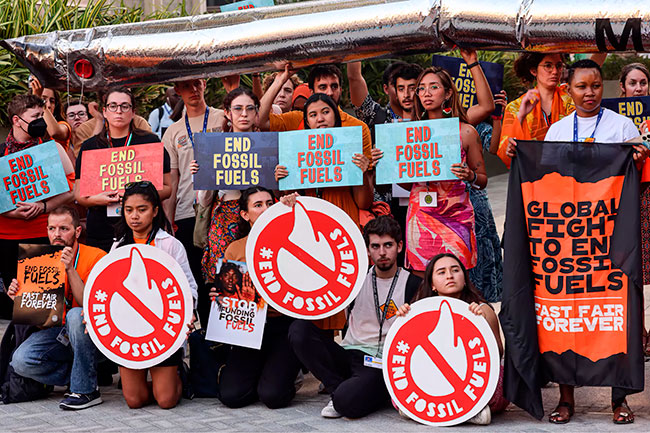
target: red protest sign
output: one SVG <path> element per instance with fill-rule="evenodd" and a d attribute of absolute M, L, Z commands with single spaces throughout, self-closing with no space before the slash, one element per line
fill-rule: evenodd
<path fill-rule="evenodd" d="M 467 303 L 453 298 L 438 296 L 424 299 L 413 304 L 407 316 L 398 318 L 389 331 L 383 350 L 383 375 L 389 393 L 400 409 L 411 418 L 424 424 L 442 426 L 455 425 L 468 420 L 482 410 L 488 403 L 495 391 L 499 376 L 500 358 L 496 340 L 486 320 L 470 312 Z"/>
<path fill-rule="evenodd" d="M 292 209 L 279 202 L 262 214 L 253 227 L 247 241 L 246 256 L 251 279 L 258 291 L 269 304 L 279 311 L 289 316 L 302 319 L 318 319 L 328 317 L 344 309 L 356 296 L 361 288 L 367 271 L 368 259 L 364 241 L 357 225 L 340 208 L 320 199 L 300 196 Z"/>
<path fill-rule="evenodd" d="M 92 270 L 84 289 L 84 313 L 88 333 L 94 343 L 105 356 L 118 364 L 129 368 L 142 369 L 156 365 L 171 356 L 185 341 L 187 326 L 191 319 L 193 303 L 189 283 L 179 264 L 163 250 L 147 245 L 129 245 L 117 249 L 102 258 Z"/>
<path fill-rule="evenodd" d="M 123 191 L 127 183 L 147 180 L 153 183 L 157 190 L 163 188 L 163 143 L 150 143 L 140 145 L 112 148 L 88 150 L 83 153 L 80 178 L 80 196 L 92 196 L 106 191 L 117 192 Z"/>

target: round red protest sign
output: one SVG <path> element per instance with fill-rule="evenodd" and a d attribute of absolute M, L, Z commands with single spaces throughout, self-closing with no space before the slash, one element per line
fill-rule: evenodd
<path fill-rule="evenodd" d="M 160 249 L 147 245 L 129 245 L 117 249 L 105 256 L 93 267 L 85 286 L 83 304 L 86 328 L 93 342 L 105 356 L 121 366 L 136 369 L 149 368 L 165 360 L 181 347 L 186 338 L 187 326 L 191 319 L 193 302 L 189 283 L 180 265 L 169 255 Z"/>
<path fill-rule="evenodd" d="M 407 316 L 398 318 L 389 330 L 383 350 L 383 374 L 388 391 L 398 407 L 412 419 L 424 424 L 442 426 L 456 425 L 468 420 L 482 410 L 492 398 L 499 378 L 500 360 L 496 339 L 485 319 L 470 312 L 467 303 L 453 298 L 437 296 L 424 299 L 413 304 Z"/>
<path fill-rule="evenodd" d="M 344 309 L 356 296 L 361 288 L 367 271 L 368 259 L 364 241 L 358 227 L 344 211 L 326 201 L 310 197 L 299 197 L 295 206 L 291 208 L 279 202 L 261 215 L 251 230 L 246 245 L 246 258 L 251 278 L 257 290 L 266 301 L 277 310 L 289 316 L 301 319 L 319 319 L 331 316 Z"/>

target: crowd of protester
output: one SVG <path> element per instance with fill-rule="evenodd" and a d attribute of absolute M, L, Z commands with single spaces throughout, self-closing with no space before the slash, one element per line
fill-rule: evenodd
<path fill-rule="evenodd" d="M 190 282 L 200 321 L 205 328 L 216 288 L 217 266 L 221 259 L 245 262 L 246 235 L 261 214 L 279 200 L 292 207 L 299 195 L 319 197 L 342 209 L 362 229 L 372 265 L 353 307 L 334 316 L 316 321 L 295 320 L 270 308 L 260 351 L 231 345 L 218 365 L 218 398 L 228 407 L 242 407 L 259 400 L 271 409 L 290 405 L 304 371 L 310 371 L 322 384 L 322 391 L 332 396 L 321 416 L 359 418 L 392 404 L 380 370 L 364 366 L 363 357 L 380 353 L 379 343 L 397 317 L 409 314 L 411 302 L 434 295 L 450 296 L 466 302 L 471 312 L 486 319 L 503 354 L 498 318 L 489 302 L 500 302 L 503 272 L 501 243 L 485 189 L 488 183 L 484 153 L 495 153 L 509 167 L 516 154 L 516 140 L 625 142 L 640 135 L 634 122 L 607 109 L 598 110 L 603 92 L 602 55 L 567 66 L 567 55 L 523 53 L 515 63 L 515 73 L 531 89 L 509 103 L 505 90 L 494 95 L 473 50 L 460 50 L 475 83 L 477 104 L 466 110 L 461 105 L 453 79 L 445 69 L 402 62 L 390 64 L 383 75 L 383 89 L 389 102 L 384 107 L 370 96 L 359 61 L 346 66 L 349 89 L 343 88 L 343 72 L 335 65 L 312 66 L 304 84 L 287 64 L 283 70 L 264 75 L 253 74 L 253 88 L 240 87 L 238 77 L 223 79 L 227 93 L 221 107 L 211 107 L 205 99 L 206 79 L 179 81 L 165 91 L 165 104 L 153 110 L 147 120 L 135 114 L 137 101 L 127 87 L 107 88 L 94 103 L 74 97 L 64 106 L 59 93 L 31 78 L 29 94 L 16 95 L 7 108 L 12 127 L 0 151 L 3 156 L 55 139 L 71 191 L 42 201 L 18 204 L 17 208 L 0 216 L 0 275 L 6 288 L 0 303 L 2 318 L 11 319 L 12 301 L 19 289 L 16 274 L 18 243 L 62 245 L 70 298 L 64 327 L 29 330 L 13 353 L 9 371 L 42 393 L 56 385 L 70 388 L 59 405 L 63 409 L 83 409 L 102 402 L 98 385 L 111 384 L 115 367 L 101 356 L 84 330 L 81 314 L 84 284 L 93 265 L 111 249 L 131 243 L 148 243 L 169 253 L 180 263 Z M 363 137 L 362 153 L 355 154 L 352 161 L 363 173 L 363 185 L 297 191 L 273 191 L 262 186 L 241 190 L 194 191 L 193 176 L 206 161 L 194 160 L 194 133 L 284 131 L 361 125 Z M 461 161 L 451 167 L 456 180 L 401 185 L 409 191 L 408 206 L 401 206 L 389 187 L 375 184 L 375 166 L 384 154 L 374 147 L 376 124 L 453 117 L 460 119 Z M 157 190 L 148 180 L 128 185 L 123 195 L 112 191 L 85 197 L 79 193 L 82 160 L 87 150 L 162 142 L 164 146 L 163 187 Z M 155 401 L 162 408 L 174 408 L 183 393 L 183 354 L 181 350 L 150 370 L 151 383 L 147 385 L 147 371 L 119 367 L 122 391 L 128 406 L 134 409 Z M 637 62 L 622 69 L 620 79 L 621 97 L 648 96 L 649 71 Z M 650 283 L 650 192 L 643 190 L 641 207 L 644 283 Z M 560 384 L 560 402 L 548 419 L 555 423 L 568 423 L 574 411 L 573 386 Z M 613 422 L 630 423 L 635 418 L 625 399 L 626 391 L 612 388 Z M 469 422 L 484 424 L 508 405 L 500 386 L 491 402 Z M 400 307 L 397 313 L 378 324 L 372 298 L 377 296 Z M 436 207 L 421 206 L 420 193 L 436 193 L 438 202 Z M 197 219 L 208 219 L 203 238 L 196 240 Z M 285 166 L 272 167 L 276 180 L 292 175 Z M 354 115 L 343 109 L 340 100 L 347 89 Z M 650 151 L 637 144 L 635 160 L 642 162 Z M 369 216 L 363 212 L 379 208 L 387 215 Z M 106 209 L 120 206 L 119 216 L 110 216 Z M 496 106 L 503 107 L 503 116 L 492 115 Z M 650 339 L 644 330 L 644 346 Z"/>

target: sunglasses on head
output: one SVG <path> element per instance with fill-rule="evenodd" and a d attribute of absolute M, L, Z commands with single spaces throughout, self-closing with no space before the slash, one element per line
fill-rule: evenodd
<path fill-rule="evenodd" d="M 138 187 L 143 189 L 148 188 L 153 186 L 152 182 L 148 181 L 139 181 L 135 182 L 130 182 L 125 185 L 125 191 L 135 188 L 139 188 Z"/>

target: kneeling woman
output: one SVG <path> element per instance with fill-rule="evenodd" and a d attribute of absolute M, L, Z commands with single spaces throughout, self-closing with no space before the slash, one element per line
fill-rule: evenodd
<path fill-rule="evenodd" d="M 425 269 L 423 282 L 414 299 L 418 300 L 433 296 L 445 296 L 458 299 L 469 304 L 469 310 L 475 315 L 484 317 L 493 332 L 497 342 L 500 356 L 503 356 L 503 345 L 501 339 L 498 318 L 491 306 L 485 302 L 482 296 L 469 279 L 467 270 L 459 258 L 449 253 L 442 253 L 433 257 Z M 474 424 L 485 425 L 491 423 L 491 414 L 504 411 L 509 403 L 503 396 L 503 366 L 501 368 L 498 384 L 494 395 L 485 408 L 475 416 L 467 421 Z M 409 304 L 405 304 L 397 312 L 398 316 L 406 315 L 410 310 Z"/>
<path fill-rule="evenodd" d="M 269 307 L 260 350 L 236 346 L 232 346 L 225 365 L 222 369 L 219 378 L 220 399 L 223 404 L 232 408 L 242 407 L 259 400 L 270 408 L 279 408 L 287 406 L 296 394 L 295 382 L 300 366 L 299 362 L 292 350 L 287 336 L 289 325 L 294 321 Z M 248 232 L 259 216 L 274 203 L 272 192 L 262 187 L 252 187 L 242 192 L 239 202 L 241 219 L 240 232 L 241 238 L 231 243 L 225 253 L 225 260 L 246 262 L 245 251 Z"/>
<path fill-rule="evenodd" d="M 149 244 L 166 252 L 176 260 L 183 270 L 189 282 L 195 305 L 197 297 L 197 286 L 189 267 L 186 251 L 181 243 L 167 232 L 171 226 L 164 213 L 159 195 L 152 183 L 145 181 L 128 184 L 122 199 L 122 213 L 116 228 L 116 242 L 112 245 L 112 250 L 125 245 L 134 244 Z M 123 394 L 130 408 L 138 408 L 146 405 L 155 400 L 161 408 L 167 409 L 175 406 L 181 397 L 182 385 L 178 371 L 182 358 L 183 349 L 181 348 L 166 360 L 150 368 L 152 383 L 147 383 L 147 369 L 139 370 L 119 366 Z"/>

